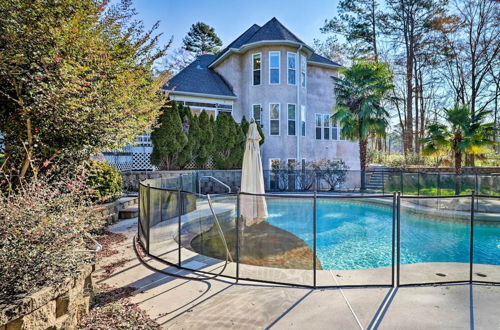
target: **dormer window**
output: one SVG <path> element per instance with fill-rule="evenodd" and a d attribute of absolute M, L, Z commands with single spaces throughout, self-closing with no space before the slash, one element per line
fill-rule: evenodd
<path fill-rule="evenodd" d="M 261 54 L 259 53 L 252 55 L 252 59 L 253 77 L 253 85 L 260 85 L 261 83 Z"/>
<path fill-rule="evenodd" d="M 280 84 L 280 52 L 278 51 L 273 51 L 269 52 L 269 84 Z"/>

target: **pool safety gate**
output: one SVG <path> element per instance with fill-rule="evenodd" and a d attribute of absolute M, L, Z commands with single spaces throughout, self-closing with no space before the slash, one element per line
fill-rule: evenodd
<path fill-rule="evenodd" d="M 306 194 L 250 194 L 241 192 L 209 196 L 196 193 L 196 176 L 178 176 L 143 181 L 140 185 L 139 202 L 138 241 L 148 256 L 172 266 L 205 275 L 216 275 L 239 280 L 317 288 L 338 287 L 388 287 L 414 285 L 428 285 L 458 283 L 477 283 L 500 284 L 500 265 L 480 264 L 475 263 L 475 232 L 500 225 L 500 196 L 478 195 L 473 191 L 471 195 L 448 196 L 409 196 L 398 193 L 373 195 L 330 195 L 314 193 Z M 326 221 L 335 221 L 318 217 L 318 205 L 332 200 L 340 202 L 366 203 L 391 210 L 390 216 L 383 220 L 390 223 L 384 233 L 388 243 L 383 246 L 386 253 L 385 266 L 365 269 L 324 270 L 318 258 L 318 245 L 323 242 L 317 226 L 324 226 Z M 306 228 L 309 244 L 284 230 L 271 226 L 265 222 L 254 226 L 246 226 L 240 215 L 240 204 L 246 196 L 263 196 L 269 201 L 277 200 L 290 212 L 300 215 L 300 221 L 295 221 L 289 225 Z M 407 228 L 414 225 L 412 216 L 430 215 L 442 224 L 445 231 L 453 224 L 459 224 L 463 230 L 449 241 L 424 241 L 417 246 L 408 238 Z M 440 254 L 443 262 L 413 262 L 410 258 L 412 249 L 423 249 L 423 255 Z M 468 255 L 468 260 L 446 260 L 446 250 L 461 249 Z M 225 252 L 218 257 L 216 246 L 222 245 Z M 370 256 L 370 246 L 366 246 L 366 255 Z M 229 256 L 224 265 L 224 253 Z M 193 245 L 197 245 L 198 253 L 194 251 Z M 425 234 L 425 226 L 419 229 Z"/>

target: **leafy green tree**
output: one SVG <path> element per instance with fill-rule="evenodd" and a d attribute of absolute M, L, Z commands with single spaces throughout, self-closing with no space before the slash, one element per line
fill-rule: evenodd
<path fill-rule="evenodd" d="M 178 105 L 175 101 L 163 107 L 159 120 L 158 126 L 154 128 L 151 134 L 151 137 L 153 148 L 150 158 L 152 164 L 157 166 L 162 169 L 174 169 L 178 166 L 177 161 L 180 153 L 188 142 L 188 138 L 183 129 L 181 118 L 180 118 Z"/>
<path fill-rule="evenodd" d="M 21 180 L 48 171 L 56 161 L 75 166 L 100 151 L 118 148 L 131 142 L 133 138 L 151 127 L 166 100 L 159 90 L 166 77 L 154 77 L 153 63 L 165 54 L 167 47 L 158 47 L 155 31 L 158 24 L 146 32 L 141 22 L 136 20 L 129 0 L 112 6 L 97 0 L 62 0 L 54 2 L 23 0 L 0 0 L 0 130 L 5 144 L 4 161 L 5 168 L 16 169 L 14 174 Z"/>
<path fill-rule="evenodd" d="M 206 111 L 202 111 L 198 118 L 199 134 L 199 148 L 197 152 L 197 159 L 196 157 L 197 164 L 200 168 L 204 167 L 210 155 L 212 155 L 214 151 L 214 126 L 212 120 Z"/>
<path fill-rule="evenodd" d="M 242 161 L 244 149 L 242 142 L 244 139 L 244 135 L 240 126 L 229 114 L 222 113 L 217 116 L 215 123 L 214 139 L 215 149 L 214 155 L 213 155 L 215 164 L 218 169 L 231 169 L 240 167 Z"/>
<path fill-rule="evenodd" d="M 386 128 L 388 125 L 388 113 L 381 104 L 382 100 L 388 92 L 393 88 L 392 81 L 392 73 L 387 63 L 377 62 L 358 61 L 349 68 L 341 69 L 341 77 L 334 77 L 335 85 L 335 91 L 337 103 L 334 107 L 334 114 L 331 119 L 339 122 L 342 129 L 342 136 L 353 141 L 357 140 L 359 144 L 361 179 L 361 188 L 365 189 L 365 175 L 367 152 L 367 145 L 368 139 L 371 134 L 377 136 L 385 136 Z"/>
<path fill-rule="evenodd" d="M 467 105 L 457 106 L 450 109 L 445 109 L 445 118 L 449 126 L 437 123 L 429 124 L 427 130 L 427 137 L 421 140 L 424 145 L 423 153 L 429 155 L 434 155 L 444 150 L 452 152 L 454 156 L 455 170 L 456 174 L 462 174 L 462 157 L 464 153 L 476 155 L 487 151 L 487 147 L 495 145 L 495 128 L 494 123 L 484 123 L 485 119 L 492 111 L 481 111 L 474 114 Z M 457 187 L 457 195 L 459 192 L 459 187 Z"/>
<path fill-rule="evenodd" d="M 215 32 L 214 28 L 202 22 L 197 22 L 191 26 L 190 30 L 184 39 L 183 38 L 184 47 L 187 51 L 195 53 L 196 56 L 209 53 L 213 54 L 218 52 L 220 47 L 222 46 L 222 42 Z"/>

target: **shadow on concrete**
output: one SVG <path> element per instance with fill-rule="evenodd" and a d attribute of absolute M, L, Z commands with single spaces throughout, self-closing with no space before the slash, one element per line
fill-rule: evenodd
<path fill-rule="evenodd" d="M 299 299 L 293 304 L 284 312 L 279 316 L 264 329 L 270 329 L 278 322 L 284 317 L 299 304 L 308 296 L 315 290 L 311 289 L 306 293 Z"/>
<path fill-rule="evenodd" d="M 233 287 L 234 283 L 224 288 L 209 296 L 193 305 L 188 309 L 176 315 L 171 318 L 166 320 L 159 325 L 164 325 L 169 322 L 179 317 L 187 312 L 189 312 L 195 307 L 205 302 L 219 294 L 227 290 L 232 287 Z M 200 296 L 183 305 L 182 307 L 179 307 L 174 310 L 169 312 L 170 313 L 171 313 L 180 309 L 181 308 L 186 306 L 197 300 L 207 292 L 203 292 Z"/>
<path fill-rule="evenodd" d="M 368 329 L 377 329 L 389 308 L 398 290 L 398 288 L 396 287 L 392 287 L 387 293 L 377 310 L 369 324 L 367 328 Z"/>

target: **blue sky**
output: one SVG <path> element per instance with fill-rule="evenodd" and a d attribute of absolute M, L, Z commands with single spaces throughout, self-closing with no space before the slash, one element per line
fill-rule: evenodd
<path fill-rule="evenodd" d="M 167 42 L 170 37 L 174 37 L 173 50 L 182 46 L 182 40 L 192 24 L 198 21 L 202 21 L 213 27 L 226 46 L 249 27 L 255 23 L 261 26 L 274 16 L 301 39 L 311 45 L 314 38 L 322 38 L 319 28 L 323 25 L 324 19 L 335 16 L 338 0 L 323 1 L 317 0 L 300 1 L 296 0 L 256 0 L 250 1 L 206 0 L 134 0 L 134 6 L 137 10 L 140 19 L 144 21 L 146 27 L 151 27 L 156 21 L 160 21 L 159 32 L 165 33 L 161 42 Z"/>

